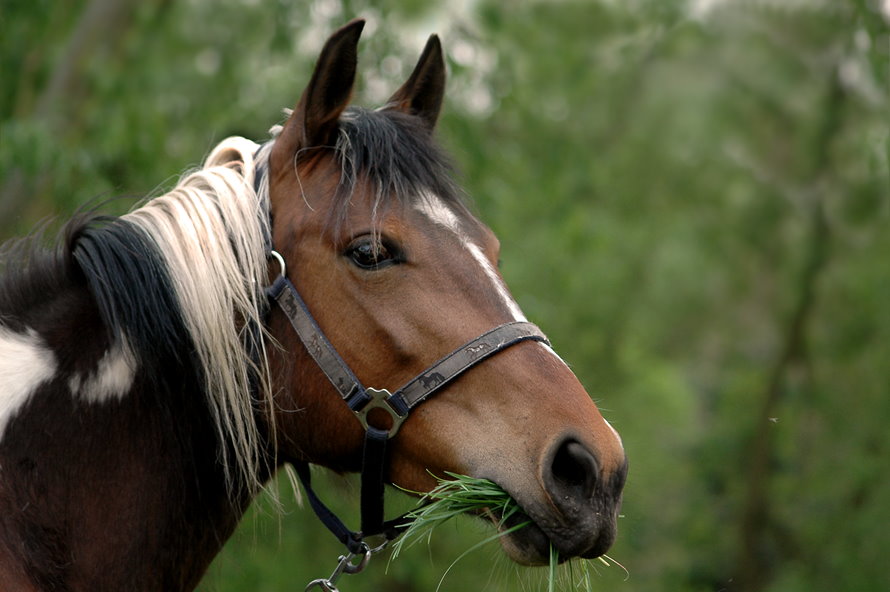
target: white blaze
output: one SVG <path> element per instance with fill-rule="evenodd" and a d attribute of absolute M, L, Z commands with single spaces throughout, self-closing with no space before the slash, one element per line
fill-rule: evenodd
<path fill-rule="evenodd" d="M 467 242 L 467 239 L 460 227 L 459 219 L 452 209 L 447 206 L 441 199 L 434 195 L 430 194 L 425 194 L 414 207 L 420 212 L 427 216 L 434 223 L 450 230 L 458 236 L 462 242 Z"/>
<path fill-rule="evenodd" d="M 468 249 L 473 257 L 478 262 L 500 296 L 504 303 L 510 311 L 515 321 L 525 321 L 527 320 L 520 308 L 509 292 L 503 280 L 479 246 L 470 242 L 466 242 L 465 245 Z"/>
<path fill-rule="evenodd" d="M 521 309 L 511 295 L 506 285 L 495 268 L 484 254 L 481 248 L 470 240 L 468 236 L 462 231 L 459 218 L 439 197 L 427 193 L 418 202 L 414 207 L 434 223 L 452 231 L 478 264 L 485 275 L 491 282 L 495 290 L 499 295 L 515 321 L 523 321 L 527 320 Z M 539 342 L 540 346 L 568 367 L 565 361 L 548 345 Z"/>
<path fill-rule="evenodd" d="M 483 273 L 489 280 L 515 321 L 525 321 L 526 319 L 520 308 L 509 292 L 506 285 L 499 274 L 478 245 L 472 242 L 466 234 L 462 231 L 459 218 L 440 198 L 428 194 L 418 201 L 416 209 L 425 215 L 434 223 L 452 231 L 482 269 Z"/>

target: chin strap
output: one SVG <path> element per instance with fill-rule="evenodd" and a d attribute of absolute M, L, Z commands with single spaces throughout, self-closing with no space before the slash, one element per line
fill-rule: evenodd
<path fill-rule="evenodd" d="M 489 357 L 523 341 L 535 341 L 549 344 L 543 333 L 533 324 L 526 322 L 510 322 L 496 327 L 449 353 L 393 393 L 385 389 L 366 388 L 355 375 L 321 330 L 296 288 L 286 275 L 285 263 L 280 254 L 272 250 L 271 255 L 281 266 L 281 274 L 267 290 L 268 297 L 283 311 L 305 348 L 365 429 L 361 479 L 361 531 L 352 531 L 323 503 L 311 487 L 311 477 L 308 463 L 295 463 L 295 469 L 306 491 L 312 508 L 321 521 L 348 549 L 349 556 L 341 556 L 340 563 L 331 578 L 314 581 L 310 586 L 319 586 L 324 590 L 335 591 L 334 580 L 342 573 L 355 573 L 363 568 L 372 553 L 383 549 L 411 520 L 403 516 L 387 522 L 384 518 L 384 489 L 386 481 L 387 443 L 397 432 L 410 411 L 470 369 Z M 369 413 L 378 408 L 391 417 L 391 425 L 386 429 L 369 424 Z M 375 548 L 367 544 L 366 538 L 382 534 L 384 542 Z M 363 558 L 358 564 L 351 563 L 357 557 Z"/>

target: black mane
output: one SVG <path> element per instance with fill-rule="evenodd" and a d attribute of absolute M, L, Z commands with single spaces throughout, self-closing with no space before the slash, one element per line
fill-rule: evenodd
<path fill-rule="evenodd" d="M 60 286 L 84 281 L 73 261 L 71 247 L 78 229 L 86 223 L 84 217 L 80 215 L 64 225 L 58 237 L 50 241 L 46 239 L 46 228 L 49 224 L 45 223 L 26 236 L 8 240 L 0 245 L 0 323 L 21 332 L 28 325 L 35 308 L 57 292 Z"/>
<path fill-rule="evenodd" d="M 25 238 L 11 240 L 0 247 L 0 322 L 18 332 L 30 327 L 42 334 L 52 331 L 46 322 L 61 313 L 67 300 L 57 301 L 63 291 L 88 289 L 101 317 L 105 335 L 101 342 L 119 341 L 124 335 L 140 356 L 162 357 L 182 346 L 186 332 L 172 288 L 172 283 L 155 245 L 142 230 L 120 218 L 100 215 L 92 212 L 79 214 L 63 225 L 57 239 L 47 241 L 41 228 Z"/>

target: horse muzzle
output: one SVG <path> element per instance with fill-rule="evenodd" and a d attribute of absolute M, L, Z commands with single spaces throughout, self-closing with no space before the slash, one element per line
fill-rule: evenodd
<path fill-rule="evenodd" d="M 568 437 L 554 445 L 545 457 L 539 478 L 541 489 L 537 495 L 531 496 L 524 492 L 512 491 L 506 483 L 500 483 L 518 502 L 522 511 L 511 516 L 499 526 L 503 532 L 509 532 L 501 540 L 503 548 L 510 558 L 521 564 L 536 565 L 548 563 L 552 549 L 556 551 L 560 562 L 576 557 L 593 558 L 603 555 L 613 545 L 617 532 L 617 521 L 621 503 L 621 494 L 627 475 L 626 459 L 615 471 L 603 471 L 595 455 L 582 442 Z M 526 526 L 515 528 L 525 522 Z"/>

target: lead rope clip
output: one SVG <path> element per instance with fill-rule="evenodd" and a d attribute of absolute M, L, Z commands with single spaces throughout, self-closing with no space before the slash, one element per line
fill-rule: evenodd
<path fill-rule="evenodd" d="M 363 541 L 361 554 L 351 553 L 339 556 L 338 564 L 330 577 L 326 579 L 322 578 L 311 581 L 305 589 L 305 592 L 317 588 L 324 592 L 340 592 L 336 585 L 337 581 L 342 574 L 357 574 L 364 570 L 370 560 L 372 553 L 372 549 Z M 358 560 L 354 562 L 355 558 L 359 558 Z"/>

